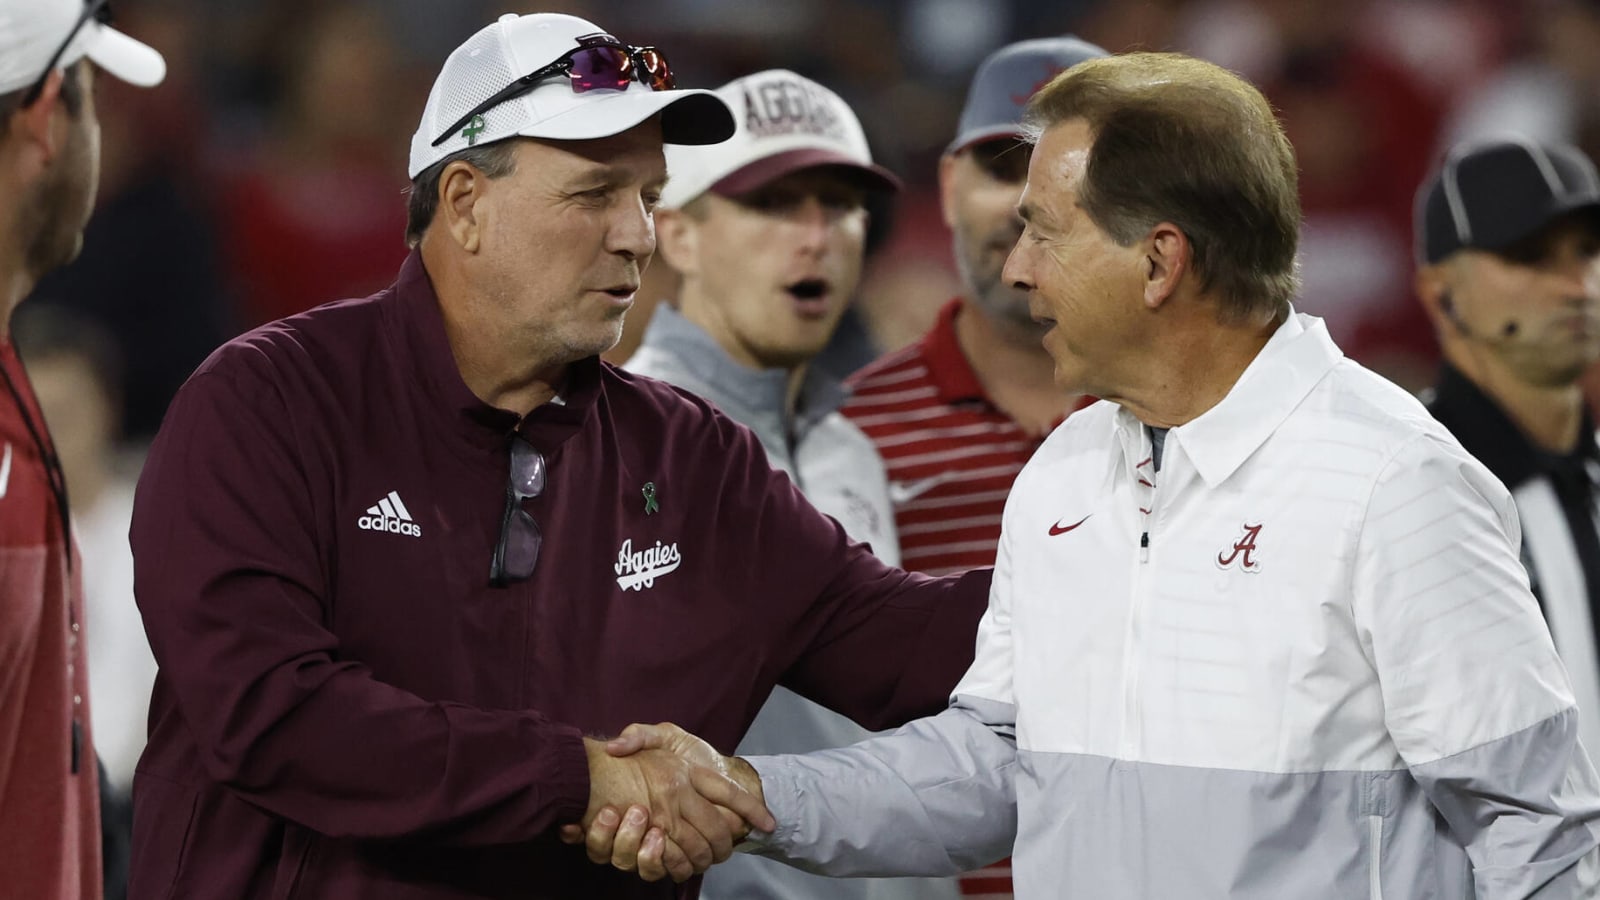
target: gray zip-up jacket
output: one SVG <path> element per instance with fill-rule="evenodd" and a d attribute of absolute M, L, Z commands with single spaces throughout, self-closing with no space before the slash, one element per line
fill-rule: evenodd
<path fill-rule="evenodd" d="M 851 537 L 870 544 L 878 558 L 897 566 L 899 555 L 884 466 L 869 438 L 837 411 L 846 396 L 845 388 L 813 367 L 808 372 L 794 417 L 785 413 L 788 373 L 781 370 L 754 371 L 735 362 L 712 337 L 667 304 L 658 305 L 639 349 L 626 365 L 627 370 L 666 381 L 704 397 L 757 434 L 773 467 L 785 471 L 819 510 L 837 519 Z M 953 879 L 902 878 L 838 879 L 817 876 L 760 857 L 740 854 L 707 874 L 702 892 L 702 900 L 943 900 L 960 896 Z M 741 755 L 804 752 L 848 745 L 871 735 L 850 720 L 780 687 L 776 688 L 737 750 Z"/>

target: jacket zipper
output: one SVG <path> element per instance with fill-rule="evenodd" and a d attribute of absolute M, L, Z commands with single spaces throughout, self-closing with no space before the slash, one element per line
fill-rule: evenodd
<path fill-rule="evenodd" d="M 1124 719 L 1120 755 L 1124 760 L 1133 760 L 1142 741 L 1142 731 L 1139 718 L 1141 706 L 1139 695 L 1141 675 L 1140 655 L 1142 651 L 1142 611 L 1145 604 L 1145 576 L 1150 554 L 1152 521 L 1157 509 L 1158 482 L 1154 481 L 1153 464 L 1150 478 L 1145 478 L 1142 464 L 1135 467 L 1136 483 L 1136 496 L 1142 495 L 1142 487 L 1149 486 L 1148 506 L 1139 506 L 1141 516 L 1138 561 L 1132 573 L 1128 622 L 1124 661 Z"/>

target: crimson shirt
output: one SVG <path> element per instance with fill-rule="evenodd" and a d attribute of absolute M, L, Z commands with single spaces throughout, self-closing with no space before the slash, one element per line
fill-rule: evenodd
<path fill-rule="evenodd" d="M 871 438 L 886 466 L 904 565 L 908 570 L 941 574 L 994 565 L 1001 529 L 1001 515 L 1014 480 L 1044 437 L 1031 435 L 989 400 L 959 345 L 954 323 L 964 304 L 957 298 L 941 308 L 935 327 L 918 342 L 869 364 L 850 378 L 852 393 L 842 412 Z"/>
<path fill-rule="evenodd" d="M 132 896 L 385 898 L 690 898 L 699 885 L 645 884 L 557 841 L 554 827 L 581 818 L 590 790 L 580 734 L 612 734 L 631 722 L 676 721 L 729 753 L 777 682 L 878 729 L 940 709 L 972 658 L 976 622 L 987 600 L 988 571 L 939 581 L 886 568 L 770 469 L 754 435 L 690 395 L 589 359 L 572 366 L 561 404 L 544 404 L 524 419 L 481 403 L 461 381 L 426 272 L 414 254 L 394 287 L 369 299 L 335 303 L 247 334 L 218 350 L 178 394 L 143 469 L 132 528 L 137 597 L 160 669 L 152 703 L 152 736 L 136 777 Z M 489 587 L 489 566 L 501 519 L 513 430 L 547 456 L 547 487 L 525 504 L 545 539 L 533 578 L 503 589 Z"/>
<path fill-rule="evenodd" d="M 10 340 L 0 336 L 0 365 L 27 407 L 27 420 L 13 395 L 0 384 L 0 896 L 52 900 L 99 898 L 102 888 L 97 769 L 90 730 L 81 566 L 68 564 L 75 550 L 67 541 L 43 456 L 28 426 L 29 419 L 40 440 L 49 441 L 41 411 Z"/>

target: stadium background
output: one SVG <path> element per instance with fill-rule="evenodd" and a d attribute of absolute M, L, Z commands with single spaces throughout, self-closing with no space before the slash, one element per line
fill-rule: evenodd
<path fill-rule="evenodd" d="M 125 436 L 136 443 L 153 433 L 172 391 L 213 346 L 247 327 L 336 298 L 365 294 L 388 283 L 403 256 L 405 150 L 432 78 L 449 49 L 502 11 L 562 10 L 590 17 L 628 41 L 665 48 L 683 85 L 707 87 L 761 68 L 786 66 L 835 87 L 858 110 L 879 157 L 908 181 L 874 255 L 859 305 L 862 324 L 881 350 L 893 349 L 921 332 L 955 287 L 933 181 L 938 155 L 951 136 L 971 69 L 986 52 L 1011 39 L 1071 31 L 1109 48 L 1180 49 L 1224 64 L 1256 80 L 1280 110 L 1299 155 L 1306 213 L 1301 310 L 1324 316 L 1347 353 L 1412 388 L 1427 382 L 1436 357 L 1431 334 L 1411 294 L 1410 211 L 1414 187 L 1450 140 L 1504 130 L 1576 142 L 1600 155 L 1600 0 L 1182 0 L 1035 2 L 1031 0 L 613 0 L 532 5 L 465 0 L 123 0 L 115 5 L 120 26 L 163 51 L 172 70 L 165 85 L 148 92 L 101 80 L 105 165 L 100 204 L 80 261 L 39 285 L 37 303 L 70 307 L 104 323 L 121 350 L 120 389 Z"/>

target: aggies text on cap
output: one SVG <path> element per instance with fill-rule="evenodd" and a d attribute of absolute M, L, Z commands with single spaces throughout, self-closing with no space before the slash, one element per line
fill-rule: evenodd
<path fill-rule="evenodd" d="M 666 156 L 669 178 L 660 203 L 667 208 L 679 208 L 709 190 L 723 196 L 737 197 L 788 173 L 813 166 L 840 166 L 859 176 L 869 189 L 897 191 L 901 183 L 892 173 L 874 163 L 860 122 L 847 104 L 833 91 L 792 71 L 774 69 L 739 78 L 719 88 L 716 93 L 732 108 L 737 128 L 730 140 L 716 145 L 687 148 L 667 147 Z"/>

